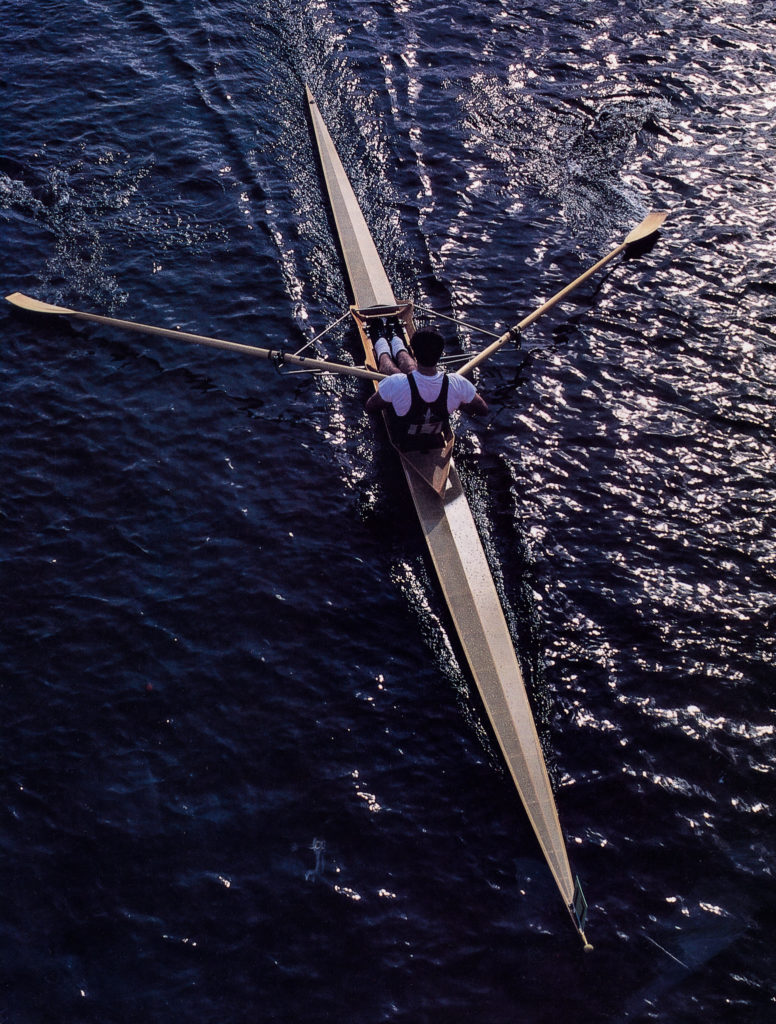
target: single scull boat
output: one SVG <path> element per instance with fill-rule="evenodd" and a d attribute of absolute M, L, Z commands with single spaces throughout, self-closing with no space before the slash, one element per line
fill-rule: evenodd
<path fill-rule="evenodd" d="M 443 448 L 433 453 L 408 453 L 397 449 L 424 536 L 458 636 L 493 729 L 539 843 L 577 931 L 589 950 L 584 930 L 587 906 L 578 881 L 573 880 L 555 803 L 524 682 L 491 572 L 452 457 L 452 434 Z M 270 360 L 278 367 L 288 363 L 306 371 L 331 372 L 380 381 L 367 326 L 374 317 L 399 316 L 411 339 L 414 329 L 412 301 L 397 301 L 365 220 L 314 97 L 307 88 L 307 102 L 331 208 L 353 298 L 350 310 L 364 348 L 365 366 L 351 366 L 278 350 L 258 348 L 215 338 L 122 320 L 50 304 L 17 292 L 5 297 L 16 307 L 38 313 L 63 315 L 101 324 L 216 347 Z M 665 213 L 650 213 L 617 247 L 473 358 L 457 372 L 468 373 L 626 248 L 653 236 L 664 220 Z"/>
<path fill-rule="evenodd" d="M 399 451 L 405 476 L 436 572 L 463 650 L 505 760 L 547 862 L 584 943 L 585 903 L 578 883 L 573 879 L 554 799 L 521 670 L 489 566 L 453 460 L 452 440 L 438 453 L 420 456 Z M 367 326 L 371 318 L 395 314 L 402 319 L 410 339 L 414 330 L 411 301 L 397 301 L 359 205 L 313 94 L 307 87 L 307 100 L 333 218 L 353 297 L 351 311 L 363 345 L 366 366 L 377 366 Z"/>

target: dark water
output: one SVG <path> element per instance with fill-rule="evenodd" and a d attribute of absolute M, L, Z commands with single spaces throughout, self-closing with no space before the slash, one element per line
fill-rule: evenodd
<path fill-rule="evenodd" d="M 574 868 L 585 882 L 595 954 L 583 955 L 469 690 L 396 466 L 361 410 L 366 393 L 360 383 L 281 376 L 241 357 L 2 310 L 2 873 L 0 1021 L 7 1022 L 335 1022 L 766 1021 L 774 1019 L 773 690 L 776 313 L 774 137 L 776 13 L 767 3 L 471 4 L 103 0 L 3 4 L 0 184 L 4 294 L 18 289 L 69 306 L 256 343 L 301 345 L 338 316 L 346 297 L 311 148 L 301 89 L 309 80 L 329 121 L 399 293 L 489 329 L 511 325 L 617 243 L 652 208 L 672 211 L 656 247 L 638 259 L 616 263 L 482 370 L 478 382 L 493 406 L 486 423 L 463 423 L 459 460 L 525 666 Z M 354 343 L 343 326 L 318 345 L 331 358 L 346 358 Z M 464 328 L 456 339 L 465 350 L 483 342 Z"/>

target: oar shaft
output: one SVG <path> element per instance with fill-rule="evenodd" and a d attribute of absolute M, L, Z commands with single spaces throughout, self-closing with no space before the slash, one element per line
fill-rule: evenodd
<path fill-rule="evenodd" d="M 241 353 L 272 361 L 278 364 L 290 364 L 304 369 L 327 372 L 373 380 L 381 380 L 384 375 L 363 367 L 355 367 L 310 357 L 306 357 L 278 350 L 260 348 L 201 335 L 83 312 L 40 302 L 17 292 L 6 297 L 9 302 L 24 309 L 37 312 L 61 315 L 92 322 L 110 327 L 165 337 Z"/>
<path fill-rule="evenodd" d="M 462 375 L 467 374 L 482 362 L 511 340 L 516 334 L 524 329 L 562 300 L 626 248 L 629 242 L 623 242 L 572 282 L 559 291 L 548 300 L 462 366 L 457 372 Z"/>
<path fill-rule="evenodd" d="M 623 242 L 572 282 L 557 293 L 541 306 L 526 317 L 516 325 L 516 330 L 522 330 L 527 327 L 556 304 L 561 301 L 570 293 L 592 276 L 608 262 L 625 249 L 628 243 Z"/>
<path fill-rule="evenodd" d="M 654 211 L 647 215 L 640 224 L 635 227 L 620 244 L 576 279 L 557 293 L 542 305 L 462 366 L 457 372 L 462 375 L 468 373 L 509 341 L 525 328 L 563 299 L 627 247 L 652 235 L 659 229 L 666 217 L 667 213 Z"/>

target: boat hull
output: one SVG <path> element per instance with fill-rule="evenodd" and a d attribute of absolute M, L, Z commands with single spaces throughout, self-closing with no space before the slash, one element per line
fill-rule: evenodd
<path fill-rule="evenodd" d="M 438 452 L 430 458 L 440 464 L 431 470 L 415 457 L 399 452 L 406 480 L 440 585 L 473 678 L 489 718 L 494 733 L 554 879 L 580 933 L 585 925 L 574 905 L 579 906 L 554 799 L 520 666 L 486 556 L 450 450 L 441 459 Z M 413 331 L 412 304 L 397 301 L 347 177 L 314 99 L 308 88 L 308 103 L 332 210 L 354 300 L 352 311 L 364 350 L 366 366 L 377 368 L 367 326 L 370 317 L 388 312 L 402 317 L 410 337 Z"/>
<path fill-rule="evenodd" d="M 501 604 L 476 526 L 457 471 L 451 460 L 446 488 L 441 498 L 405 467 L 405 474 L 424 536 L 459 640 L 500 748 L 551 871 L 567 905 L 572 903 L 574 886 L 552 791 L 522 674 Z"/>

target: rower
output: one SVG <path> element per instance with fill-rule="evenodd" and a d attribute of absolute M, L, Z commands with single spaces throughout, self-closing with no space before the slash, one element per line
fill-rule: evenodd
<path fill-rule="evenodd" d="M 402 450 L 430 450 L 443 447 L 449 434 L 449 416 L 458 409 L 474 415 L 487 414 L 488 406 L 469 380 L 456 373 L 446 373 L 437 366 L 444 350 L 444 340 L 437 330 L 426 328 L 416 331 L 412 338 L 413 355 L 408 351 L 402 326 L 397 317 L 384 326 L 377 320 L 371 327 L 378 370 L 386 375 L 366 404 L 366 411 L 371 414 L 390 408 L 394 414 L 398 435 L 395 442 Z"/>

